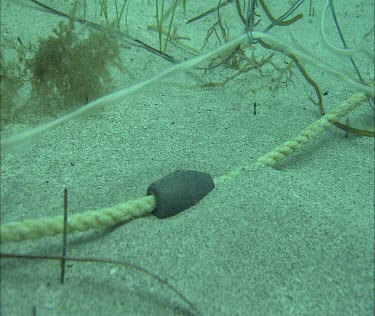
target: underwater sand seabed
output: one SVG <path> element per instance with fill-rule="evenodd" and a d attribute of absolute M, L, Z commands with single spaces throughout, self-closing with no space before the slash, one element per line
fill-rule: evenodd
<path fill-rule="evenodd" d="M 20 152 L 1 153 L 1 223 L 63 214 L 63 188 L 68 187 L 69 214 L 99 209 L 144 196 L 149 184 L 177 169 L 200 170 L 217 177 L 246 166 L 245 170 L 232 179 L 221 183 L 195 206 L 173 217 L 161 220 L 151 215 L 118 226 L 69 235 L 67 252 L 70 257 L 97 257 L 130 262 L 142 267 L 164 279 L 186 297 L 202 315 L 370 315 L 374 305 L 374 139 L 349 133 L 332 126 L 314 138 L 300 150 L 287 157 L 273 168 L 255 165 L 257 159 L 298 134 L 320 117 L 319 108 L 308 99 L 316 97 L 313 90 L 295 67 L 291 83 L 277 85 L 270 79 L 275 72 L 266 67 L 262 74 L 254 70 L 239 75 L 222 86 L 205 86 L 236 73 L 227 64 L 212 72 L 195 69 L 177 74 L 90 114 L 78 117 L 43 133 Z M 67 262 L 64 285 L 60 285 L 60 261 L 30 261 L 1 258 L 1 315 L 52 315 L 198 315 L 170 289 L 144 274 L 123 266 L 73 262 Z M 66 19 L 40 10 L 32 2 L 2 0 L 1 5 L 2 48 L 7 49 L 4 37 L 17 43 L 17 36 L 26 47 L 31 41 L 35 52 L 39 39 L 53 36 L 52 28 Z M 127 70 L 121 69 L 114 64 L 109 66 L 111 81 L 105 94 L 150 77 L 172 66 L 170 62 L 139 47 L 129 46 L 124 40 L 118 56 Z M 291 25 L 300 47 L 355 78 L 350 61 L 327 50 L 320 37 L 320 21 L 324 3 L 315 3 L 315 16 L 309 16 L 309 0 L 294 13 L 304 13 L 304 18 Z M 349 47 L 357 45 L 373 52 L 373 34 L 363 37 L 374 25 L 373 2 L 352 1 L 349 9 L 344 1 L 335 1 L 336 13 Z M 186 12 L 178 5 L 174 22 L 178 35 L 191 38 L 183 43 L 199 51 L 210 28 L 218 18 L 215 13 L 188 25 L 186 21 L 217 5 L 217 1 L 197 2 L 186 3 Z M 154 1 L 133 1 L 128 8 L 128 26 L 122 30 L 158 49 L 158 35 L 146 26 L 156 24 Z M 320 87 L 327 112 L 343 102 L 357 90 L 313 65 L 304 66 Z M 1 243 L 1 253 L 61 255 L 62 235 L 18 243 Z M 9 123 L 1 132 L 2 139 L 75 110 L 63 108 L 33 115 L 32 121 Z M 242 34 L 244 29 L 233 3 L 220 10 L 223 19 L 228 23 L 230 40 Z M 365 103 L 348 120 L 361 128 L 371 128 L 374 110 Z M 354 58 L 365 80 L 374 81 L 374 64 L 365 54 Z M 166 53 L 181 61 L 194 58 L 193 54 L 169 42 Z M 335 46 L 342 47 L 331 17 L 327 12 L 326 34 Z M 274 16 L 285 12 L 289 2 L 266 1 Z M 276 27 L 269 32 L 277 38 L 290 42 L 289 27 Z M 102 21 L 93 4 L 88 2 L 87 20 Z M 70 3 L 43 2 L 67 13 L 72 7 Z M 258 59 L 273 52 L 254 44 Z M 274 62 L 281 66 L 291 60 L 278 52 Z M 32 84 L 26 83 L 18 99 L 26 100 Z M 85 28 L 76 23 L 75 30 L 82 39 L 87 35 Z M 203 52 L 219 46 L 212 37 Z M 256 30 L 269 22 L 261 9 L 262 21 Z M 77 13 L 81 18 L 84 10 L 80 5 Z"/>

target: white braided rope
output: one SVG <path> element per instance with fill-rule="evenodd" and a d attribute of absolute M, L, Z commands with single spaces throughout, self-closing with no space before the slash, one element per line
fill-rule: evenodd
<path fill-rule="evenodd" d="M 362 93 L 355 93 L 350 98 L 316 121 L 305 129 L 297 136 L 287 141 L 270 152 L 259 158 L 258 157 L 257 163 L 261 165 L 273 167 L 278 162 L 282 160 L 287 156 L 299 149 L 311 139 L 323 131 L 333 123 L 337 122 L 363 103 L 366 99 L 366 95 Z"/>
<path fill-rule="evenodd" d="M 156 201 L 154 196 L 150 195 L 139 199 L 120 204 L 110 208 L 106 208 L 96 211 L 89 211 L 69 216 L 67 223 L 67 233 L 73 233 L 79 231 L 86 231 L 92 229 L 99 228 L 130 220 L 134 218 L 144 216 L 149 214 L 155 209 Z M 8 223 L 0 226 L 1 242 L 12 241 L 21 241 L 31 239 L 38 239 L 47 236 L 54 236 L 63 233 L 64 220 L 62 215 L 54 217 L 48 217 Z"/>

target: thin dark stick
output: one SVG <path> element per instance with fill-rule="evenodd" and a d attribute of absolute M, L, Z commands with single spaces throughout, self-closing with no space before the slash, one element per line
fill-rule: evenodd
<path fill-rule="evenodd" d="M 314 8 L 313 7 L 312 0 L 310 0 L 309 7 L 309 16 L 314 16 Z"/>
<path fill-rule="evenodd" d="M 63 243 L 62 248 L 61 267 L 61 278 L 60 280 L 61 284 L 64 284 L 65 268 L 65 259 L 67 251 L 67 226 L 68 208 L 67 189 L 65 186 L 64 191 L 64 210 L 63 217 L 64 215 L 63 228 Z"/>
<path fill-rule="evenodd" d="M 171 290 L 187 304 L 197 315 L 201 315 L 200 311 L 196 308 L 194 304 L 187 299 L 177 288 L 172 285 L 166 280 L 151 272 L 142 267 L 126 261 L 121 261 L 110 259 L 101 258 L 69 257 L 56 256 L 46 255 L 18 254 L 0 253 L 0 258 L 9 258 L 31 260 L 61 260 L 79 262 L 92 262 L 112 264 L 125 266 L 130 268 L 141 272 L 148 275 L 159 283 L 164 285 Z"/>
<path fill-rule="evenodd" d="M 348 130 L 345 130 L 345 138 L 348 138 L 349 134 L 348 136 Z M 346 126 L 350 125 L 349 124 L 349 120 L 350 119 L 346 118 Z"/>
<path fill-rule="evenodd" d="M 197 16 L 187 21 L 186 24 L 188 24 L 196 21 L 203 18 L 204 17 L 220 9 L 228 4 L 232 2 L 232 0 L 226 0 L 225 2 L 219 3 L 219 5 Z"/>

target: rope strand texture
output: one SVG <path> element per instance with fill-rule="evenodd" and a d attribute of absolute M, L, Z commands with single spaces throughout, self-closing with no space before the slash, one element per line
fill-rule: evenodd
<path fill-rule="evenodd" d="M 132 200 L 115 206 L 110 208 L 106 208 L 96 211 L 89 211 L 69 216 L 67 223 L 67 233 L 73 233 L 77 231 L 84 231 L 116 224 L 124 221 L 128 221 L 134 218 L 144 216 L 149 214 L 155 209 L 156 201 L 154 196 L 150 195 L 136 200 Z M 54 236 L 63 233 L 64 221 L 63 216 L 58 216 L 54 217 L 47 217 L 27 220 L 20 222 L 12 222 L 0 226 L 1 243 L 8 241 L 22 241 L 32 239 L 37 239 L 48 236 Z"/>
<path fill-rule="evenodd" d="M 257 159 L 257 163 L 261 165 L 272 167 L 278 162 L 282 160 L 287 156 L 299 149 L 311 139 L 327 128 L 333 123 L 337 122 L 363 103 L 366 99 L 366 95 L 362 93 L 355 93 L 350 98 L 316 121 L 305 129 L 297 136 L 277 147 L 272 151 Z"/>

